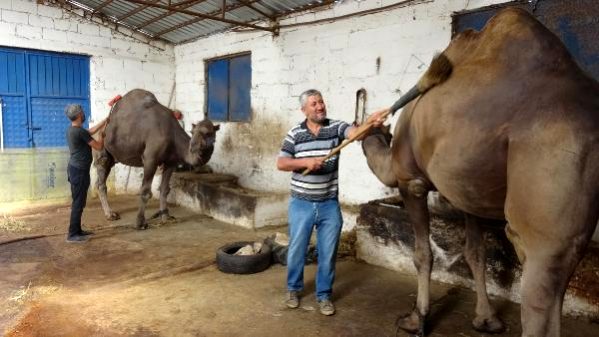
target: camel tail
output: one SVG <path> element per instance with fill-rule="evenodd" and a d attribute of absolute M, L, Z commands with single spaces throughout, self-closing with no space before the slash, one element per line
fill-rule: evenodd
<path fill-rule="evenodd" d="M 451 62 L 444 53 L 440 53 L 435 56 L 432 61 L 431 64 L 425 73 L 421 78 L 418 83 L 396 101 L 390 109 L 390 112 L 393 114 L 415 98 L 429 90 L 433 87 L 447 80 L 451 74 L 453 69 L 453 66 Z"/>

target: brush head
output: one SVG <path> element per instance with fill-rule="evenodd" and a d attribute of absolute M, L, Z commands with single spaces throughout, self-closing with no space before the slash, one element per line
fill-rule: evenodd
<path fill-rule="evenodd" d="M 436 55 L 433 59 L 428 69 L 419 81 L 417 85 L 420 92 L 423 93 L 435 86 L 445 81 L 451 74 L 453 67 L 450 60 L 442 53 Z"/>

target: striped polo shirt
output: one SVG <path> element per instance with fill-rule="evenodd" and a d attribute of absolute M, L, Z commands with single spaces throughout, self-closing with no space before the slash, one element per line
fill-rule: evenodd
<path fill-rule="evenodd" d="M 309 130 L 305 120 L 300 124 L 292 128 L 287 134 L 283 142 L 281 150 L 279 154 L 280 157 L 301 158 L 326 156 L 332 149 L 339 145 L 342 141 L 348 137 L 350 125 L 342 121 L 326 119 L 321 127 L 317 136 L 314 136 Z M 324 162 L 321 168 L 306 175 L 302 175 L 303 169 L 292 172 L 291 189 L 291 196 L 310 201 L 322 201 L 338 197 L 338 171 L 339 155 L 337 154 Z"/>

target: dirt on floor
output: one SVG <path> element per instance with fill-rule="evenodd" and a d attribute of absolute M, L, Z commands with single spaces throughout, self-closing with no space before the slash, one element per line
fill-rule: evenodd
<path fill-rule="evenodd" d="M 395 321 L 399 314 L 407 312 L 412 308 L 416 291 L 416 281 L 414 277 L 362 263 L 346 257 L 338 261 L 334 298 L 338 312 L 329 318 L 319 314 L 314 296 L 315 265 L 308 265 L 305 272 L 306 288 L 300 309 L 287 309 L 283 304 L 286 268 L 276 264 L 263 272 L 250 275 L 222 274 L 215 266 L 215 253 L 218 247 L 230 242 L 260 240 L 277 231 L 285 233 L 286 228 L 272 228 L 255 231 L 229 225 L 180 207 L 171 207 L 171 212 L 178 220 L 162 225 L 151 222 L 150 229 L 138 232 L 134 227 L 138 199 L 133 196 L 111 196 L 111 202 L 122 216 L 121 220 L 110 222 L 105 220 L 98 200 L 90 200 L 84 214 L 84 227 L 96 233 L 90 241 L 79 244 L 65 243 L 69 205 L 27 209 L 10 214 L 11 228 L 0 228 L 0 329 L 10 337 L 45 336 L 215 336 L 219 337 L 252 336 L 408 336 L 395 330 Z M 432 311 L 428 323 L 428 336 L 484 336 L 470 328 L 476 296 L 470 290 L 434 283 L 432 289 Z M 506 301 L 494 301 L 509 330 L 500 336 L 520 336 L 519 306 Z M 563 318 L 563 336 L 598 336 L 599 325 L 581 320 Z M 151 201 L 147 214 L 157 209 L 157 201 Z"/>

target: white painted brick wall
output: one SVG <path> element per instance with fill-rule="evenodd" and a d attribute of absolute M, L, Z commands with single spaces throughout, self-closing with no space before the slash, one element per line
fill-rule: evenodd
<path fill-rule="evenodd" d="M 368 92 L 367 112 L 391 105 L 399 96 L 397 90 L 406 91 L 414 85 L 427 66 L 435 52 L 445 48 L 450 39 L 452 12 L 503 2 L 507 0 L 424 0 L 416 4 L 365 16 L 358 16 L 333 22 L 283 29 L 278 37 L 263 33 L 224 33 L 175 47 L 177 88 L 177 108 L 184 110 L 186 121 L 203 119 L 205 98 L 204 61 L 209 58 L 247 51 L 252 51 L 252 89 L 251 93 L 253 117 L 251 128 L 264 133 L 259 124 L 266 124 L 272 134 L 264 134 L 272 144 L 268 147 L 257 140 L 252 144 L 244 134 L 236 135 L 237 125 L 233 123 L 223 123 L 217 138 L 216 150 L 210 163 L 216 170 L 239 176 L 241 184 L 247 187 L 271 191 L 287 191 L 290 174 L 276 170 L 275 163 L 281 141 L 288 129 L 303 119 L 297 99 L 298 94 L 309 88 L 318 88 L 323 92 L 330 117 L 351 122 L 354 118 L 355 92 L 364 87 Z M 344 203 L 359 203 L 386 195 L 391 192 L 381 184 L 368 169 L 360 145 L 356 143 L 349 146 L 342 153 L 340 169 L 340 198 Z M 299 14 L 281 21 L 282 25 L 339 16 L 398 3 L 397 0 L 370 0 L 362 2 L 346 1 L 315 13 Z M 223 147 L 225 142 L 230 144 L 226 152 Z M 380 57 L 380 70 L 375 66 Z M 248 159 L 248 150 L 255 158 Z"/>
<path fill-rule="evenodd" d="M 3 46 L 46 50 L 51 51 L 89 55 L 91 59 L 90 65 L 91 125 L 108 115 L 109 109 L 107 105 L 108 101 L 117 94 L 124 94 L 133 88 L 144 88 L 152 91 L 166 105 L 175 75 L 173 48 L 164 44 L 156 48 L 114 31 L 107 27 L 99 25 L 67 11 L 47 5 L 39 5 L 34 0 L 0 0 L 0 41 Z M 130 186 L 136 184 L 135 180 L 140 178 L 136 175 L 132 175 Z M 120 174 L 124 167 L 120 166 L 116 169 L 116 174 Z M 117 189 L 123 187 L 117 184 Z"/>

